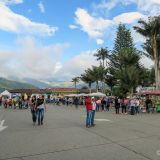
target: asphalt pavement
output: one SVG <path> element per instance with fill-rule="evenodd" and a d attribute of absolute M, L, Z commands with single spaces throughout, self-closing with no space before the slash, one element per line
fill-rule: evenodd
<path fill-rule="evenodd" d="M 160 160 L 160 114 L 157 113 L 153 114 L 148 114 L 144 113 L 137 115 L 117 115 L 113 112 L 97 112 L 95 119 L 96 126 L 91 128 L 85 128 L 85 118 L 86 114 L 84 106 L 77 109 L 73 106 L 72 107 L 48 105 L 47 108 L 44 119 L 44 123 L 42 126 L 34 125 L 32 123 L 30 109 L 21 110 L 7 109 L 0 108 L 0 160 Z"/>

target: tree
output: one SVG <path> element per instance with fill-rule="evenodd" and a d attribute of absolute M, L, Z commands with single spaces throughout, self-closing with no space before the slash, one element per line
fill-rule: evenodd
<path fill-rule="evenodd" d="M 120 86 L 118 87 L 123 93 L 121 94 L 126 94 L 128 91 L 132 96 L 135 87 L 138 85 L 139 79 L 139 71 L 141 67 L 139 62 L 140 58 L 139 52 L 136 49 L 133 43 L 133 39 L 131 36 L 131 32 L 122 24 L 121 23 L 118 27 L 117 34 L 115 41 L 114 47 L 112 53 L 112 54 L 110 57 L 110 64 L 109 73 L 116 79 L 117 83 Z"/>
<path fill-rule="evenodd" d="M 117 83 L 117 81 L 115 77 L 111 74 L 107 74 L 105 78 L 105 82 L 110 88 L 111 94 L 113 92 L 113 88 Z"/>
<path fill-rule="evenodd" d="M 160 89 L 160 51 L 158 45 L 159 47 L 158 41 L 160 34 L 160 16 L 153 16 L 155 17 L 150 17 L 149 16 L 148 21 L 143 20 L 139 20 L 138 22 L 140 26 L 134 26 L 134 29 L 139 33 L 145 37 L 146 37 L 147 41 L 145 42 L 150 44 L 150 48 L 146 48 L 148 53 L 150 53 L 147 55 L 149 55 L 153 58 L 154 62 L 155 75 L 156 89 Z M 147 47 L 149 46 L 148 44 Z"/>
<path fill-rule="evenodd" d="M 139 84 L 143 87 L 148 87 L 153 86 L 153 85 L 155 82 L 155 73 L 154 68 L 149 69 L 142 67 L 140 73 L 140 79 Z"/>
<path fill-rule="evenodd" d="M 102 66 L 105 67 L 105 63 L 104 65 L 106 59 L 109 57 L 109 52 L 107 48 L 101 48 L 96 51 L 98 52 L 93 55 L 97 57 L 97 60 L 100 60 L 100 63 L 102 60 Z"/>
<path fill-rule="evenodd" d="M 85 73 L 81 74 L 80 78 L 83 82 L 87 83 L 89 88 L 91 94 L 91 86 L 94 81 L 92 75 L 89 74 L 88 70 L 85 70 Z"/>
<path fill-rule="evenodd" d="M 76 78 L 72 78 L 72 82 L 74 83 L 75 88 L 77 88 L 76 85 L 79 81 L 79 77 L 74 77 Z"/>

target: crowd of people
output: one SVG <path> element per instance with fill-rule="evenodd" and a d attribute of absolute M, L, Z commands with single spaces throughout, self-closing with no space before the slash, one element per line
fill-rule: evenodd
<path fill-rule="evenodd" d="M 32 119 L 34 126 L 36 123 L 36 121 L 38 121 L 38 125 L 43 125 L 44 111 L 46 111 L 46 103 L 45 99 L 43 95 L 39 94 L 40 95 L 36 96 L 35 95 L 30 97 L 26 97 L 26 98 L 23 96 L 17 96 L 13 98 L 7 97 L 1 97 L 0 100 L 0 105 L 3 105 L 5 109 L 9 108 L 10 109 L 14 109 L 18 108 L 21 109 L 25 109 L 29 108 L 31 109 Z"/>
<path fill-rule="evenodd" d="M 16 97 L 12 98 L 8 97 L 0 97 L 0 105 L 3 105 L 5 109 L 9 108 L 13 109 L 11 108 L 16 109 L 16 108 L 23 109 L 27 109 L 29 107 L 28 103 L 29 103 L 28 99 L 26 99 L 23 97 Z"/>
<path fill-rule="evenodd" d="M 96 112 L 100 111 L 107 112 L 114 109 L 116 114 L 128 114 L 133 115 L 138 114 L 141 112 L 145 112 L 149 113 L 152 112 L 152 113 L 156 110 L 156 106 L 151 99 L 147 96 L 144 98 L 140 98 L 136 97 L 132 98 L 112 97 L 91 97 L 87 96 L 83 97 L 47 97 L 47 98 L 40 94 L 41 95 L 35 95 L 26 98 L 22 96 L 23 97 L 5 98 L 0 98 L 0 102 L 1 106 L 3 104 L 4 108 L 12 108 L 17 109 L 15 108 L 23 109 L 30 108 L 31 110 L 32 118 L 34 126 L 38 120 L 38 125 L 43 125 L 44 111 L 46 111 L 46 103 L 51 103 L 51 104 L 60 106 L 62 105 L 67 107 L 68 106 L 75 106 L 76 109 L 81 106 L 86 106 L 87 115 L 86 120 L 86 128 L 90 127 L 95 126 L 94 120 L 95 114 Z"/>

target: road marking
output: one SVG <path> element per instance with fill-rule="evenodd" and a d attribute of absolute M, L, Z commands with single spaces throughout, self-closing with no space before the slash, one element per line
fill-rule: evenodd
<path fill-rule="evenodd" d="M 3 125 L 5 121 L 6 120 L 2 120 L 1 122 L 0 120 L 0 132 L 1 132 L 9 126 L 3 126 Z"/>
<path fill-rule="evenodd" d="M 104 122 L 102 121 L 107 122 L 113 122 L 111 120 L 107 119 L 95 119 L 95 121 L 101 121 Z"/>

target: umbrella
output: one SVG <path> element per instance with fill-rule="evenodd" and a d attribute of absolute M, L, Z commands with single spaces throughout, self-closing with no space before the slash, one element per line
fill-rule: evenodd
<path fill-rule="evenodd" d="M 100 92 L 97 92 L 89 94 L 89 96 L 94 96 L 101 97 L 105 97 L 106 95 Z"/>

